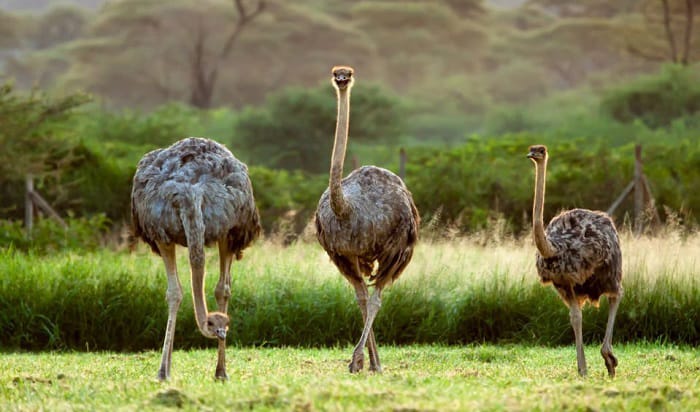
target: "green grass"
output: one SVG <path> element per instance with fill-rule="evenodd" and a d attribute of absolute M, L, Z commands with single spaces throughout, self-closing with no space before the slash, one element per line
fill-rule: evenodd
<path fill-rule="evenodd" d="M 523 343 L 555 346 L 572 344 L 573 338 L 567 310 L 551 287 L 540 285 L 534 266 L 534 247 L 529 240 L 501 239 L 483 246 L 484 239 L 456 239 L 450 243 L 422 241 L 404 275 L 384 293 L 382 308 L 374 325 L 380 344 L 428 344 Z M 30 350 L 138 351 L 160 349 L 167 317 L 166 282 L 162 261 L 142 248 L 136 253 L 102 251 L 81 253 L 62 252 L 51 255 L 35 255 L 9 251 L 0 254 L 0 348 Z M 248 249 L 243 260 L 235 263 L 232 270 L 231 342 L 240 346 L 282 346 L 329 347 L 353 343 L 358 339 L 362 320 L 351 288 L 317 244 L 303 241 L 287 247 L 268 239 Z M 625 294 L 618 313 L 613 342 L 649 341 L 682 344 L 700 344 L 700 259 L 700 236 L 635 239 L 623 234 L 624 280 Z M 175 346 L 179 349 L 208 348 L 212 344 L 200 335 L 194 322 L 186 253 L 181 247 L 178 262 L 185 295 L 178 317 Z M 601 342 L 607 318 L 607 302 L 603 298 L 599 309 L 588 306 L 584 311 L 584 343 Z M 218 279 L 218 264 L 213 250 L 209 250 L 206 290 L 209 308 L 215 308 L 213 289 Z"/>
<path fill-rule="evenodd" d="M 597 346 L 587 348 L 590 375 L 584 379 L 577 377 L 574 348 L 511 345 L 423 346 L 379 346 L 385 373 L 377 375 L 365 371 L 353 376 L 346 371 L 351 347 L 316 349 L 282 348 L 229 348 L 227 352 L 230 381 L 221 383 L 214 380 L 215 350 L 176 351 L 173 356 L 172 380 L 163 384 L 155 379 L 160 354 L 152 351 L 132 354 L 80 353 L 1 354 L 0 409 L 5 411 L 24 410 L 161 410 L 175 408 L 186 410 L 277 410 L 320 411 L 371 410 L 375 411 L 522 410 L 572 410 L 577 411 L 618 410 L 687 411 L 700 409 L 699 353 L 695 348 L 669 345 L 627 344 L 614 347 L 620 362 L 616 379 L 608 379 Z"/>

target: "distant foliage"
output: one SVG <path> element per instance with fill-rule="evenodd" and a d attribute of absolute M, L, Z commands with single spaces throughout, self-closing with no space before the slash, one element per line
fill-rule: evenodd
<path fill-rule="evenodd" d="M 635 121 L 640 121 L 652 128 L 664 127 L 668 126 L 674 121 L 681 118 L 700 115 L 700 77 L 695 69 L 678 66 L 667 66 L 657 75 L 646 76 L 608 92 L 601 102 L 602 110 L 618 121 L 627 123 Z"/>
<path fill-rule="evenodd" d="M 76 109 L 89 101 L 91 97 L 80 94 L 70 95 L 59 98 L 52 98 L 41 92 L 21 93 L 16 92 L 11 84 L 0 85 L 0 163 L 0 218 L 20 218 L 23 214 L 25 176 L 32 174 L 39 182 L 62 180 L 70 168 L 70 164 L 78 157 L 73 139 L 74 131 L 66 125 L 76 116 Z M 41 190 L 42 195 L 53 198 L 60 195 L 60 189 L 53 185 L 43 186 L 39 183 L 37 188 Z"/>
<path fill-rule="evenodd" d="M 235 139 L 251 151 L 250 162 L 273 168 L 292 170 L 302 170 L 313 173 L 320 173 L 329 170 L 336 120 L 336 98 L 331 85 L 311 89 L 291 88 L 269 97 L 264 106 L 253 108 L 248 108 L 241 113 L 235 127 Z M 352 109 L 351 114 L 350 139 L 356 141 L 388 144 L 394 141 L 403 133 L 402 111 L 397 99 L 378 87 L 358 85 L 351 101 Z"/>
<path fill-rule="evenodd" d="M 39 20 L 36 24 L 32 34 L 35 47 L 41 49 L 49 48 L 78 38 L 83 35 L 83 32 L 89 18 L 85 10 L 79 7 L 64 4 L 52 7 L 44 15 L 40 16 Z"/>
<path fill-rule="evenodd" d="M 13 85 L 8 83 L 0 86 L 0 153 L 0 176 L 23 176 L 27 173 L 39 174 L 54 171 L 60 164 L 60 157 L 69 155 L 70 149 L 66 149 L 67 137 L 71 135 L 71 131 L 66 129 L 65 125 L 75 113 L 74 109 L 88 102 L 91 97 L 81 94 L 76 94 L 54 99 L 39 90 L 26 93 L 15 91 Z"/>
<path fill-rule="evenodd" d="M 89 218 L 83 217 L 70 217 L 66 219 L 67 227 L 65 228 L 55 221 L 48 218 L 39 219 L 35 221 L 31 236 L 28 235 L 22 221 L 0 220 L 0 244 L 5 248 L 14 250 L 29 251 L 36 254 L 51 253 L 66 250 L 79 250 L 84 251 L 95 250 L 103 245 L 103 236 L 110 228 L 111 223 L 102 213 Z"/>
<path fill-rule="evenodd" d="M 267 233 L 276 233 L 286 237 L 286 240 L 290 240 L 303 231 L 304 227 L 310 220 L 316 208 L 320 195 L 328 185 L 326 176 L 312 175 L 299 171 L 276 170 L 252 165 L 249 169 L 251 181 L 253 185 L 256 203 L 260 213 L 263 226 Z"/>
<path fill-rule="evenodd" d="M 525 153 L 529 144 L 544 143 L 549 144 L 550 162 L 548 172 L 545 214 L 546 222 L 561 210 L 577 207 L 606 210 L 632 179 L 634 167 L 634 146 L 628 145 L 612 148 L 603 140 L 558 140 L 524 133 L 486 139 L 473 137 L 464 145 L 448 150 L 423 150 L 409 153 L 410 161 L 406 180 L 425 222 L 431 222 L 426 229 L 433 225 L 441 228 L 448 226 L 460 231 L 475 231 L 489 224 L 494 218 L 505 219 L 510 230 L 517 233 L 530 224 L 534 186 L 534 170 Z M 700 178 L 700 149 L 691 138 L 670 144 L 659 143 L 644 145 L 645 173 L 651 185 L 659 213 L 664 216 L 664 207 L 683 213 L 683 224 L 691 227 L 696 223 L 693 210 L 700 206 L 700 194 L 691 188 Z M 633 199 L 630 195 L 615 212 L 616 221 L 621 225 L 627 215 L 633 211 Z"/>
<path fill-rule="evenodd" d="M 151 112 L 147 112 L 128 110 L 113 111 L 105 110 L 92 110 L 86 113 L 75 126 L 79 129 L 84 141 L 96 145 L 108 144 L 106 147 L 100 147 L 100 152 L 114 156 L 123 157 L 126 149 L 133 152 L 135 147 L 140 147 L 144 151 L 167 146 L 180 139 L 192 136 L 191 132 L 199 127 L 199 112 L 184 105 L 176 103 L 171 103 L 159 107 Z"/>

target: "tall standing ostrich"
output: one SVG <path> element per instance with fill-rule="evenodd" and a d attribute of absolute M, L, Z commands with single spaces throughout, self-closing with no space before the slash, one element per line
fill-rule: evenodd
<path fill-rule="evenodd" d="M 612 337 L 615 317 L 623 292 L 621 284 L 622 274 L 622 259 L 618 236 L 614 223 L 609 216 L 602 212 L 583 209 L 574 209 L 562 212 L 551 220 L 545 230 L 543 223 L 543 212 L 546 172 L 548 156 L 546 147 L 542 145 L 530 146 L 527 157 L 535 163 L 536 177 L 533 211 L 533 236 L 537 248 L 536 265 L 542 283 L 552 283 L 570 311 L 570 321 L 574 331 L 577 355 L 578 373 L 584 377 L 587 372 L 582 337 L 582 306 L 588 301 L 597 306 L 600 295 L 606 295 L 609 303 L 609 312 L 606 330 L 601 350 L 610 378 L 614 376 L 618 362 L 612 351 Z"/>
<path fill-rule="evenodd" d="M 230 269 L 233 258 L 241 259 L 243 250 L 258 236 L 261 228 L 246 165 L 236 159 L 228 149 L 212 140 L 201 138 L 185 138 L 167 148 L 151 151 L 140 160 L 134 178 L 131 198 L 133 232 L 147 243 L 164 261 L 168 282 L 166 296 L 169 312 L 158 378 L 163 381 L 169 378 L 177 313 L 183 296 L 176 265 L 175 245 L 188 246 L 195 318 L 200 332 L 206 337 L 218 340 L 218 358 L 215 377 L 226 380 L 225 355 L 225 341 L 229 320 L 227 311 L 231 282 Z M 215 292 L 218 308 L 218 312 L 208 312 L 204 298 L 205 257 L 204 246 L 217 242 L 220 261 L 220 276 Z"/>
<path fill-rule="evenodd" d="M 350 94 L 354 81 L 352 67 L 337 66 L 332 69 L 332 84 L 337 91 L 338 113 L 328 189 L 321 195 L 315 217 L 318 240 L 340 272 L 354 287 L 364 324 L 361 337 L 354 351 L 349 367 L 351 374 L 360 371 L 364 363 L 363 348 L 367 345 L 370 358 L 370 371 L 382 372 L 372 325 L 381 305 L 381 291 L 399 277 L 411 259 L 417 238 L 420 219 L 411 194 L 401 179 L 393 173 L 385 169 L 373 166 L 363 166 L 342 179 L 343 167 L 348 137 Z M 368 285 L 363 277 L 367 277 L 375 289 L 369 300 Z"/>

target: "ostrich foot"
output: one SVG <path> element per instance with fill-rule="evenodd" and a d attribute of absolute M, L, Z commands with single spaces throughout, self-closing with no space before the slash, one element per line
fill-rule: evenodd
<path fill-rule="evenodd" d="M 609 377 L 614 378 L 615 376 L 616 371 L 615 369 L 618 364 L 618 360 L 617 359 L 611 352 L 607 353 L 602 353 L 606 366 L 608 371 Z"/>
<path fill-rule="evenodd" d="M 163 382 L 168 380 L 169 379 L 169 375 L 166 371 L 165 368 L 161 368 L 158 373 L 157 377 L 159 381 Z"/>
<path fill-rule="evenodd" d="M 360 352 L 355 351 L 353 354 L 352 360 L 349 364 L 349 369 L 350 373 L 356 373 L 362 370 L 364 365 L 364 355 L 361 350 Z"/>
<path fill-rule="evenodd" d="M 370 365 L 369 370 L 376 373 L 382 373 L 382 369 L 381 365 Z"/>
<path fill-rule="evenodd" d="M 228 380 L 228 376 L 226 372 L 225 368 L 221 368 L 217 367 L 215 375 L 215 378 L 218 380 L 224 381 Z"/>

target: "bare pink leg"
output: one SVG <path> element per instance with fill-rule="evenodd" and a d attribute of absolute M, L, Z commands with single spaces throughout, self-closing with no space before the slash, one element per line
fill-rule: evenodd
<path fill-rule="evenodd" d="M 574 300 L 569 304 L 570 314 L 570 320 L 574 331 L 576 347 L 578 370 L 580 376 L 585 377 L 587 373 L 587 370 L 585 357 L 582 336 L 582 313 L 581 308 L 576 300 Z"/>
<path fill-rule="evenodd" d="M 364 323 L 363 331 L 360 340 L 354 350 L 352 359 L 349 365 L 349 369 L 351 373 L 359 372 L 362 369 L 364 356 L 363 351 L 372 332 L 372 325 L 381 306 L 381 288 L 377 288 L 367 303 L 367 317 Z"/>
<path fill-rule="evenodd" d="M 356 291 L 356 298 L 362 314 L 363 326 L 367 321 L 367 310 L 368 294 L 369 296 L 367 285 L 362 281 L 357 281 L 352 283 Z M 372 328 L 370 328 L 369 336 L 367 340 L 367 344 L 370 360 L 370 371 L 382 372 L 382 371 L 376 347 L 376 342 Z M 360 370 L 362 369 L 363 360 L 359 360 Z"/>
<path fill-rule="evenodd" d="M 168 282 L 168 286 L 166 294 L 166 299 L 168 303 L 169 312 L 162 353 L 161 365 L 158 374 L 158 379 L 162 381 L 169 379 L 170 375 L 172 353 L 176 321 L 178 310 L 183 297 L 181 285 L 178 277 L 176 264 L 175 247 L 173 244 L 168 245 L 159 243 L 158 247 L 165 265 Z"/>
<path fill-rule="evenodd" d="M 613 355 L 612 344 L 613 329 L 617 311 L 621 297 L 621 296 L 608 296 L 609 308 L 609 312 L 606 330 L 601 350 L 601 354 L 604 359 L 608 372 L 610 377 L 615 377 L 615 369 L 618 364 L 617 358 Z"/>
<path fill-rule="evenodd" d="M 226 238 L 218 242 L 220 263 L 220 277 L 215 290 L 215 295 L 219 311 L 227 315 L 228 302 L 231 295 L 231 280 L 230 269 L 234 254 L 229 251 Z M 218 339 L 217 363 L 215 375 L 216 378 L 226 380 L 228 377 L 226 370 L 225 352 L 226 346 L 225 340 Z"/>

